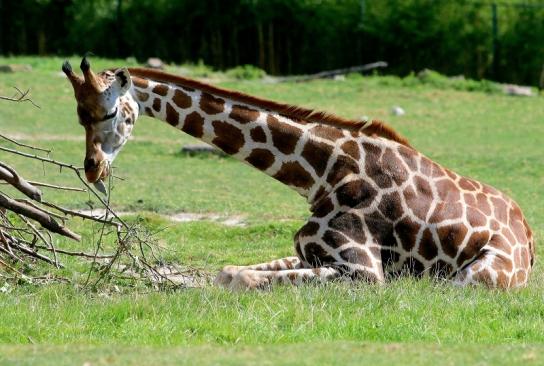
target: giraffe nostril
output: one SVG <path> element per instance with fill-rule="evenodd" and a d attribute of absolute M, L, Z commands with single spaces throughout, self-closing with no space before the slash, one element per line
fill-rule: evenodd
<path fill-rule="evenodd" d="M 94 158 L 85 158 L 84 161 L 84 170 L 87 171 L 88 171 L 96 167 L 96 162 Z"/>

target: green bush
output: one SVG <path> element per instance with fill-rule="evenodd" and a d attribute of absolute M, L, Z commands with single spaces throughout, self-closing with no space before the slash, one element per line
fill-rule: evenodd
<path fill-rule="evenodd" d="M 21 0 L 17 1 L 0 1 L 0 54 L 82 54 L 89 50 L 102 57 L 125 58 L 132 55 L 142 63 L 149 57 L 158 57 L 169 63 L 193 63 L 200 59 L 219 70 L 225 70 L 239 65 L 252 64 L 272 75 L 284 74 L 307 74 L 382 60 L 388 62 L 387 74 L 407 75 L 413 70 L 432 69 L 447 75 L 461 75 L 478 80 L 485 79 L 522 84 L 537 85 L 544 60 L 544 1 L 513 0 L 498 2 L 498 45 L 497 59 L 493 61 L 493 51 L 491 2 L 464 0 L 449 1 L 427 0 L 141 0 Z M 234 71 L 234 77 L 254 77 L 253 69 Z M 484 87 L 466 82 L 460 88 Z"/>
<path fill-rule="evenodd" d="M 226 71 L 226 75 L 232 78 L 240 80 L 250 80 L 261 79 L 266 76 L 266 72 L 263 70 L 255 66 L 246 64 L 246 65 L 237 66 L 237 67 L 230 69 Z"/>
<path fill-rule="evenodd" d="M 500 86 L 496 83 L 484 79 L 480 81 L 465 78 L 464 76 L 448 77 L 435 71 L 426 69 L 420 72 L 417 77 L 422 84 L 444 89 L 451 89 L 465 91 L 478 91 L 492 93 L 501 92 Z"/>

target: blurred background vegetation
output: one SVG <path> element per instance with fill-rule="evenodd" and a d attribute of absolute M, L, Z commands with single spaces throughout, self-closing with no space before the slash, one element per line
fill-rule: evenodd
<path fill-rule="evenodd" d="M 532 85 L 538 85 L 544 61 L 544 2 L 519 0 L 486 1 L 462 0 L 142 0 L 0 0 L 0 54 L 9 55 L 31 54 L 46 55 L 56 54 L 65 55 L 80 54 L 90 51 L 104 57 L 134 57 L 141 62 L 151 56 L 178 63 L 202 61 L 220 70 L 246 64 L 258 66 L 270 74 L 302 74 L 384 60 L 389 63 L 388 73 L 404 75 L 427 68 L 449 75 L 463 75 L 476 79 L 488 78 L 498 81 Z"/>

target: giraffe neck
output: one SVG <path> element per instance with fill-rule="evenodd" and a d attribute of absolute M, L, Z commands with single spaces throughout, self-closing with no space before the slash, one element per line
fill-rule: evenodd
<path fill-rule="evenodd" d="M 349 173 L 346 169 L 338 171 L 334 167 L 336 160 L 331 158 L 340 147 L 344 148 L 353 133 L 338 128 L 317 123 L 310 123 L 297 118 L 291 118 L 257 106 L 239 102 L 234 99 L 219 97 L 202 90 L 145 79 L 133 78 L 133 86 L 132 94 L 138 104 L 141 113 L 161 120 L 207 143 L 217 147 L 240 161 L 247 163 L 289 186 L 305 197 L 312 203 L 326 191 L 332 187 L 330 179 L 338 181 L 343 177 L 335 175 Z M 345 144 L 335 147 L 340 139 Z"/>

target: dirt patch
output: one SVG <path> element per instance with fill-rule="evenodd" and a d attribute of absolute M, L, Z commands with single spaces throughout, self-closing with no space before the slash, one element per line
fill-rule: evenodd
<path fill-rule="evenodd" d="M 38 141 L 49 142 L 62 141 L 81 142 L 85 141 L 85 136 L 83 132 L 81 135 L 67 135 L 39 134 L 37 135 L 21 133 L 11 133 L 7 136 L 15 140 L 30 141 Z M 165 139 L 144 137 L 140 137 L 130 136 L 128 141 L 146 142 L 151 143 L 155 143 L 169 145 L 179 145 L 179 142 L 175 138 L 171 139 Z"/>
<path fill-rule="evenodd" d="M 204 287 L 212 283 L 213 278 L 212 274 L 204 271 L 198 270 L 194 268 L 182 266 L 177 264 L 167 264 L 151 268 L 147 268 L 143 271 L 136 271 L 130 268 L 119 268 L 121 272 L 125 275 L 136 278 L 145 278 L 155 285 L 164 284 L 169 281 L 171 284 L 185 288 L 199 288 Z"/>
<path fill-rule="evenodd" d="M 212 221 L 226 226 L 235 227 L 246 227 L 245 217 L 241 215 L 228 216 L 215 213 L 192 213 L 184 212 L 171 215 L 159 215 L 162 217 L 173 222 L 180 223 L 200 221 Z M 99 217 L 104 216 L 106 212 L 104 209 L 98 209 L 94 210 L 81 210 L 78 212 L 88 215 Z M 138 215 L 141 212 L 127 211 L 115 212 L 120 216 Z"/>

